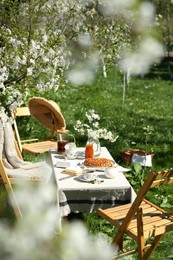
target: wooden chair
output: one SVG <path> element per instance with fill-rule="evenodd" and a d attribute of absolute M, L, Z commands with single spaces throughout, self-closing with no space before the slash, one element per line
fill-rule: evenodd
<path fill-rule="evenodd" d="M 17 201 L 13 187 L 14 184 L 18 184 L 22 181 L 24 181 L 24 179 L 23 178 L 11 177 L 8 176 L 1 157 L 0 155 L 0 183 L 4 185 L 9 196 L 10 196 L 15 215 L 17 219 L 21 219 L 22 218 L 22 214 L 18 201 Z M 37 184 L 42 182 L 43 181 L 41 178 L 37 177 L 32 177 L 34 178 L 26 178 L 25 181 L 29 181 L 30 183 Z M 21 160 L 22 158 L 22 156 L 19 150 L 17 143 L 15 141 L 15 147 L 18 155 Z"/>
<path fill-rule="evenodd" d="M 109 222 L 118 229 L 112 243 L 117 249 L 118 253 L 119 254 L 112 259 L 117 259 L 130 254 L 137 253 L 140 260 L 145 260 L 149 258 L 157 246 L 163 235 L 167 232 L 173 230 L 173 213 L 168 213 L 159 207 L 145 199 L 145 196 L 149 189 L 160 185 L 173 183 L 173 169 L 168 170 L 164 170 L 158 173 L 150 172 L 144 184 L 140 190 L 136 198 L 133 203 L 128 204 L 103 210 L 104 209 L 98 208 L 97 212 L 101 217 Z M 126 252 L 123 251 L 123 238 L 124 234 L 129 236 L 137 242 L 137 249 Z M 154 241 L 152 243 L 148 243 L 148 238 Z"/>
<path fill-rule="evenodd" d="M 25 151 L 30 153 L 33 154 L 39 154 L 47 152 L 52 148 L 57 148 L 57 141 L 53 139 L 55 130 L 53 127 L 49 137 L 45 140 L 42 139 L 42 140 L 38 138 L 21 140 L 17 124 L 16 117 L 29 116 L 31 116 L 30 112 L 29 107 L 17 107 L 16 109 L 11 111 L 11 114 L 14 121 L 14 130 L 17 143 L 19 147 L 21 153 L 25 152 Z M 44 112 L 46 111 L 46 110 L 45 106 L 44 108 L 38 110 L 34 110 L 36 114 L 40 114 Z"/>

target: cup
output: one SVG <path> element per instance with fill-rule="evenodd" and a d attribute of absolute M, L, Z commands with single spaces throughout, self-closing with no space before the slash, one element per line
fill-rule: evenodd
<path fill-rule="evenodd" d="M 93 170 L 83 170 L 83 179 L 87 181 L 90 181 L 94 179 L 95 175 Z"/>
<path fill-rule="evenodd" d="M 75 159 L 77 154 L 76 148 L 76 144 L 74 142 L 70 142 L 66 144 L 64 148 L 65 148 L 65 155 L 67 159 Z"/>

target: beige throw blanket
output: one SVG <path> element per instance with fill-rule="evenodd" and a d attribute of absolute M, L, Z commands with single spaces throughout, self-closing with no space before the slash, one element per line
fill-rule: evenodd
<path fill-rule="evenodd" d="M 41 162 L 33 163 L 24 161 L 19 158 L 16 151 L 14 143 L 14 136 L 12 127 L 10 123 L 6 123 L 3 128 L 0 129 L 0 154 L 2 154 L 2 160 L 5 167 L 8 175 L 12 177 L 38 177 L 43 178 L 44 182 L 48 182 L 50 178 L 52 170 L 48 163 L 46 162 Z"/>
<path fill-rule="evenodd" d="M 11 123 L 6 122 L 2 125 L 0 125 L 0 158 L 2 158 L 3 163 L 5 167 L 7 173 L 9 177 L 31 178 L 35 178 L 39 177 L 39 178 L 43 179 L 44 183 L 46 183 L 50 180 L 52 172 L 52 167 L 50 166 L 48 161 L 38 162 L 34 163 L 21 160 L 18 156 L 15 148 L 14 135 Z M 60 217 L 66 216 L 70 213 L 70 209 L 67 203 L 66 197 L 63 191 L 57 190 L 57 194 L 58 208 L 60 208 Z"/>

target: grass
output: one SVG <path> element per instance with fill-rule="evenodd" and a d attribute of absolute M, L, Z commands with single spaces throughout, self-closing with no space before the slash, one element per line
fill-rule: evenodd
<path fill-rule="evenodd" d="M 100 75 L 98 76 L 92 86 L 84 86 L 76 88 L 69 86 L 59 89 L 56 94 L 49 94 L 48 97 L 56 101 L 60 106 L 67 123 L 67 127 L 71 132 L 76 134 L 77 145 L 85 145 L 86 139 L 74 132 L 73 126 L 77 119 L 83 120 L 85 111 L 92 108 L 101 116 L 101 125 L 120 135 L 120 137 L 115 144 L 109 143 L 106 141 L 102 141 L 102 145 L 107 146 L 115 159 L 119 161 L 120 157 L 119 151 L 131 147 L 145 149 L 145 137 L 143 128 L 148 125 L 153 127 L 154 131 L 149 140 L 147 150 L 155 154 L 154 167 L 156 161 L 156 166 L 160 165 L 160 167 L 170 167 L 171 159 L 164 160 L 172 155 L 173 133 L 172 125 L 173 115 L 173 104 L 172 100 L 173 96 L 172 86 L 172 82 L 167 80 L 163 80 L 157 77 L 132 78 L 129 87 L 127 88 L 124 106 L 122 107 L 122 77 L 113 68 L 109 70 L 107 80 Z"/>
<path fill-rule="evenodd" d="M 115 143 L 111 143 L 101 140 L 102 146 L 106 146 L 109 150 L 117 163 L 123 165 L 120 154 L 120 150 L 131 148 L 137 148 L 146 150 L 144 127 L 149 126 L 153 127 L 154 131 L 149 137 L 146 151 L 154 153 L 153 165 L 152 168 L 156 170 L 172 167 L 172 162 L 173 154 L 172 150 L 173 144 L 173 101 L 173 85 L 166 68 L 158 66 L 152 69 L 149 74 L 144 77 L 133 77 L 129 85 L 126 89 L 125 101 L 122 105 L 122 96 L 123 90 L 122 85 L 123 79 L 122 75 L 118 73 L 114 67 L 109 68 L 107 78 L 103 78 L 102 74 L 98 72 L 98 75 L 92 85 L 88 86 L 73 87 L 67 84 L 65 87 L 60 87 L 56 93 L 51 92 L 42 94 L 45 98 L 55 100 L 60 106 L 63 114 L 66 120 L 67 128 L 76 136 L 77 146 L 84 146 L 87 139 L 74 132 L 73 126 L 77 119 L 84 120 L 85 112 L 90 109 L 94 109 L 101 116 L 101 126 L 105 127 L 113 132 L 118 134 L 119 138 Z M 100 219 L 95 213 L 91 214 L 84 214 L 84 221 L 92 234 L 97 233 L 106 234 L 108 241 L 110 241 L 116 231 L 108 223 Z M 173 259 L 173 232 L 165 235 L 151 259 L 157 258 L 158 260 L 169 259 Z M 152 191 L 149 195 L 150 199 L 159 205 L 166 199 L 170 199 L 173 206 L 173 193 L 172 186 L 166 189 L 159 189 Z M 20 130 L 24 136 L 28 133 L 44 135 L 47 131 L 43 132 L 41 127 L 36 126 L 31 129 L 29 127 L 29 122 L 25 122 Z M 127 176 L 137 192 L 141 181 L 141 175 L 136 176 L 133 170 Z M 132 244 L 131 240 L 127 239 L 126 244 L 127 248 Z M 145 169 L 144 176 L 146 176 L 149 169 Z"/>

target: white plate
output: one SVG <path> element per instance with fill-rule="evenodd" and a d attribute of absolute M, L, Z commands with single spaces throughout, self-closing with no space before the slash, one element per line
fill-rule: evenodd
<path fill-rule="evenodd" d="M 84 177 L 82 175 L 78 177 L 78 179 L 84 182 L 90 182 L 96 179 L 96 175 L 94 175 L 92 179 L 86 179 L 88 180 L 84 179 Z"/>
<path fill-rule="evenodd" d="M 67 160 L 83 159 L 85 155 L 84 152 L 80 151 L 77 151 L 75 156 L 73 156 L 75 157 Z M 65 159 L 67 159 L 67 157 L 65 153 L 64 152 L 61 156 Z"/>

